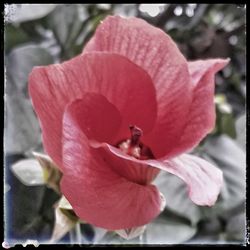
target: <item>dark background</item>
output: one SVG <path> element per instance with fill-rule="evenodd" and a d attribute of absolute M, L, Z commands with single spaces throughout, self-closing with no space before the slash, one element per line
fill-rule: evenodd
<path fill-rule="evenodd" d="M 108 15 L 136 16 L 144 19 L 153 25 L 162 29 L 171 36 L 187 59 L 191 60 L 221 57 L 222 58 L 231 58 L 230 64 L 216 75 L 216 89 L 215 98 L 217 115 L 216 126 L 213 132 L 206 137 L 193 153 L 210 161 L 222 169 L 224 176 L 224 184 L 222 192 L 215 206 L 211 208 L 199 207 L 192 203 L 187 196 L 185 185 L 177 178 L 164 172 L 155 181 L 168 201 L 165 211 L 155 220 L 150 224 L 144 236 L 143 243 L 191 243 L 198 244 L 202 243 L 217 244 L 230 243 L 241 244 L 245 242 L 246 231 L 245 202 L 245 167 L 246 149 L 245 134 L 246 114 L 245 110 L 246 88 L 246 6 L 241 4 L 106 4 L 98 4 L 30 5 L 12 4 L 5 7 L 4 51 L 5 55 L 5 122 L 4 126 L 5 176 L 5 240 L 13 243 L 24 242 L 28 239 L 36 239 L 40 241 L 49 239 L 53 228 L 54 218 L 53 204 L 58 200 L 59 196 L 52 190 L 43 185 L 33 186 L 24 185 L 11 169 L 12 165 L 21 159 L 32 157 L 31 151 L 42 151 L 41 134 L 38 122 L 31 105 L 27 90 L 27 78 L 33 66 L 44 65 L 61 62 L 80 54 L 84 46 L 93 34 L 100 21 Z M 81 227 L 83 238 L 82 243 L 92 243 L 96 229 L 86 224 Z M 107 234 L 99 243 L 129 243 L 111 234 Z M 67 234 L 60 242 L 69 242 L 70 238 Z M 138 239 L 134 239 L 131 243 L 139 243 Z"/>

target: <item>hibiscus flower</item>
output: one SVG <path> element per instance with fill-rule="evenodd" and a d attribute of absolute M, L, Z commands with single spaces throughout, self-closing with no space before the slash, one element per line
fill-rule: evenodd
<path fill-rule="evenodd" d="M 109 16 L 98 27 L 93 37 L 86 46 L 82 54 L 68 61 L 44 67 L 35 67 L 29 77 L 29 91 L 35 111 L 40 122 L 44 147 L 48 154 L 58 166 L 62 173 L 61 190 L 72 206 L 77 216 L 91 224 L 110 230 L 126 229 L 145 225 L 158 216 L 162 209 L 163 198 L 156 186 L 151 183 L 162 169 L 179 177 L 187 184 L 189 198 L 198 205 L 212 206 L 216 201 L 222 185 L 222 172 L 207 161 L 185 153 L 192 149 L 213 129 L 215 122 L 214 89 L 214 75 L 228 63 L 229 59 L 212 59 L 187 62 L 171 38 L 161 30 L 138 18 L 124 18 L 117 16 Z"/>

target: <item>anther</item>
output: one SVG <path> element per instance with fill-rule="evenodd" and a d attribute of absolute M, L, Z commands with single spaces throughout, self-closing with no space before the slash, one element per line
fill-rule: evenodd
<path fill-rule="evenodd" d="M 131 132 L 131 145 L 135 146 L 138 145 L 139 145 L 140 141 L 140 137 L 141 137 L 143 133 L 142 130 L 134 125 L 130 125 L 129 128 Z"/>
<path fill-rule="evenodd" d="M 138 127 L 134 125 L 130 125 L 129 128 L 131 133 L 131 137 L 130 139 L 128 138 L 123 140 L 116 144 L 116 147 L 120 148 L 122 152 L 123 152 L 134 157 L 138 159 L 145 160 L 149 159 L 153 159 L 155 158 L 150 148 L 142 143 L 140 140 L 142 135 L 143 135 L 143 131 Z"/>

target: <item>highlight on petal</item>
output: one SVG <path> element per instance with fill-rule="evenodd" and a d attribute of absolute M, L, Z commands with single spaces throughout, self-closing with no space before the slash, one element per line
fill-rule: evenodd
<path fill-rule="evenodd" d="M 229 59 L 210 59 L 208 60 L 200 60 L 192 62 L 189 62 L 189 69 L 192 80 L 193 95 L 193 99 L 188 113 L 186 122 L 185 126 L 181 132 L 181 136 L 174 145 L 172 150 L 163 158 L 167 159 L 176 156 L 193 148 L 198 145 L 201 140 L 214 128 L 216 115 L 215 113 L 214 94 L 215 83 L 214 82 L 215 74 L 229 63 Z"/>
<path fill-rule="evenodd" d="M 75 112 L 75 103 L 73 103 L 66 108 L 63 120 L 63 155 L 64 171 L 61 183 L 61 189 L 64 195 L 71 205 L 77 215 L 83 220 L 96 226 L 111 230 L 116 230 L 141 226 L 148 223 L 160 213 L 161 205 L 161 197 L 159 192 L 155 186 L 151 185 L 140 185 L 130 181 L 119 175 L 111 168 L 106 158 L 100 155 L 97 149 L 91 147 L 85 133 L 85 127 L 80 127 L 79 124 L 78 116 Z"/>
<path fill-rule="evenodd" d="M 161 30 L 149 24 L 145 21 L 134 17 L 128 18 L 124 18 L 117 16 L 109 16 L 98 27 L 94 36 L 84 49 L 83 54 L 90 51 L 106 51 L 122 55 L 126 57 L 146 71 L 152 79 L 156 90 L 156 96 L 158 105 L 157 110 L 157 120 L 153 131 L 148 135 L 144 135 L 144 142 L 151 147 L 154 154 L 157 158 L 162 157 L 170 151 L 184 125 L 191 102 L 192 91 L 190 81 L 187 62 L 171 38 Z"/>
<path fill-rule="evenodd" d="M 189 192 L 189 196 L 192 201 L 198 205 L 205 206 L 212 206 L 216 201 L 221 189 L 223 180 L 222 171 L 214 166 L 210 163 L 198 157 L 188 154 L 184 154 L 171 160 L 165 161 L 149 160 L 145 160 L 141 161 L 123 153 L 122 151 L 107 144 L 104 143 L 100 146 L 106 149 L 104 150 L 110 151 L 114 156 L 119 157 L 131 162 L 142 162 L 148 165 L 168 172 L 177 176 L 183 180 L 187 184 Z"/>
<path fill-rule="evenodd" d="M 92 53 L 84 54 L 62 64 L 57 64 L 44 67 L 35 67 L 32 71 L 29 77 L 29 93 L 32 99 L 33 105 L 39 119 L 42 131 L 43 143 L 46 151 L 58 166 L 62 168 L 62 147 L 61 143 L 62 131 L 62 118 L 66 105 L 77 99 L 82 99 L 85 92 L 97 93 L 106 97 L 108 101 L 114 105 L 122 115 L 122 122 L 119 137 L 126 137 L 128 130 L 128 126 L 132 123 L 142 128 L 145 133 L 151 130 L 154 125 L 156 117 L 156 105 L 155 90 L 152 81 L 146 72 L 122 56 L 108 53 L 97 53 Z"/>
<path fill-rule="evenodd" d="M 214 74 L 224 68 L 230 61 L 230 59 L 228 58 L 226 59 L 214 59 L 200 60 L 192 61 L 188 62 L 189 73 L 190 73 L 192 80 L 193 87 L 196 87 L 197 84 L 200 84 L 200 82 L 204 76 L 205 74 L 212 73 Z"/>

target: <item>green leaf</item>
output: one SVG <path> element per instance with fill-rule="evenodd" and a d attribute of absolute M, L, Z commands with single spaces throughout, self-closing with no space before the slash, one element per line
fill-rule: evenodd
<path fill-rule="evenodd" d="M 246 151 L 246 114 L 244 114 L 240 116 L 236 121 L 236 134 L 237 132 L 236 140 L 239 146 L 245 151 Z"/>
<path fill-rule="evenodd" d="M 50 241 L 50 243 L 53 243 L 58 241 L 59 240 L 75 226 L 78 220 L 77 217 L 72 218 L 74 217 L 69 216 L 63 212 L 59 206 L 60 200 L 55 206 L 55 221 L 52 235 Z"/>
<path fill-rule="evenodd" d="M 164 195 L 166 202 L 166 208 L 170 210 L 176 214 L 184 217 L 188 219 L 194 225 L 200 220 L 201 216 L 201 214 L 198 206 L 193 203 L 188 196 L 187 187 L 185 183 L 179 178 L 173 175 L 163 171 L 162 170 L 155 180 L 154 183 L 159 189 L 162 194 Z"/>
<path fill-rule="evenodd" d="M 57 6 L 57 8 L 48 16 L 47 21 L 48 28 L 52 29 L 54 33 L 56 39 L 62 49 L 61 54 L 64 60 L 72 57 L 72 50 L 78 36 L 83 27 L 83 22 L 89 17 L 83 5 L 75 4 L 68 4 L 64 5 Z"/>
<path fill-rule="evenodd" d="M 239 241 L 243 243 L 246 243 L 246 215 L 244 211 L 243 213 L 237 214 L 230 218 L 226 226 L 226 239 L 229 241 Z"/>
<path fill-rule="evenodd" d="M 185 223 L 184 221 L 173 215 L 169 215 L 166 213 L 161 215 L 152 222 L 153 223 L 148 224 L 146 231 L 146 236 L 145 236 L 147 245 L 148 244 L 176 244 L 183 243 L 188 240 L 194 236 L 197 230 L 195 226 L 191 226 L 189 223 Z"/>
<path fill-rule="evenodd" d="M 236 134 L 235 123 L 232 111 L 232 107 L 231 106 L 227 101 L 226 96 L 222 94 L 218 94 L 215 98 L 216 108 L 216 119 L 217 117 L 216 124 L 216 132 L 219 134 L 226 134 L 230 136 L 232 138 L 236 138 Z"/>
<path fill-rule="evenodd" d="M 246 168 L 246 156 L 243 150 L 229 137 L 225 135 L 222 135 L 218 137 L 212 138 L 205 143 L 203 148 L 204 152 L 202 156 L 213 163 L 215 163 L 223 172 L 224 181 L 221 194 L 217 202 L 211 211 L 225 218 L 225 219 L 233 213 L 234 209 L 244 203 L 246 198 L 245 191 L 246 193 L 246 178 L 245 174 Z"/>
<path fill-rule="evenodd" d="M 5 118 L 4 135 L 4 139 L 5 153 L 22 153 L 36 146 L 41 143 L 40 128 L 37 119 L 34 114 L 32 106 L 29 100 L 25 98 L 22 94 L 18 94 L 11 96 L 5 94 Z"/>
<path fill-rule="evenodd" d="M 85 223 L 79 219 L 73 210 L 72 206 L 70 204 L 66 198 L 64 197 L 66 196 L 62 196 L 60 200 L 59 201 L 58 206 L 62 213 L 63 213 L 73 221 L 75 220 L 79 220 L 81 223 Z"/>
<path fill-rule="evenodd" d="M 6 62 L 6 89 L 7 93 L 15 94 L 12 91 L 17 91 L 21 93 L 27 93 L 27 86 L 28 76 L 34 66 L 48 65 L 53 63 L 53 58 L 48 51 L 40 46 L 36 45 L 27 45 L 21 46 L 16 48 L 12 50 L 10 54 L 8 54 Z"/>
<path fill-rule="evenodd" d="M 47 240 L 50 237 L 52 229 L 54 217 L 52 206 L 59 197 L 55 192 L 51 192 L 51 190 L 47 189 L 45 185 L 33 186 L 35 185 L 28 186 L 24 185 L 12 170 L 12 165 L 14 165 L 21 156 L 17 157 L 12 155 L 6 155 L 5 167 L 6 177 L 11 188 L 10 191 L 5 194 L 5 213 L 8 226 L 5 231 L 7 235 L 7 240 L 20 240 L 23 242 L 27 239 Z M 36 160 L 37 168 L 41 168 Z M 41 175 L 41 181 L 42 179 L 42 173 Z M 32 174 L 33 178 L 34 174 Z"/>
<path fill-rule="evenodd" d="M 101 244 L 138 244 L 136 245 L 143 244 L 177 244 L 182 243 L 186 241 L 194 236 L 197 230 L 196 226 L 192 226 L 187 220 L 175 215 L 175 214 L 165 209 L 165 211 L 153 221 L 146 225 L 145 224 L 146 228 L 139 239 L 140 232 L 143 227 L 138 228 L 138 232 L 137 237 L 129 238 L 131 239 L 126 239 L 126 237 L 119 237 L 116 232 L 109 231 L 98 243 Z"/>
<path fill-rule="evenodd" d="M 44 185 L 43 172 L 41 167 L 37 161 L 33 159 L 27 159 L 19 161 L 11 166 L 11 168 L 16 177 L 25 185 L 29 186 Z"/>
<path fill-rule="evenodd" d="M 7 52 L 7 53 L 14 47 L 23 43 L 26 43 L 31 40 L 31 39 L 25 31 L 24 31 L 19 27 L 13 26 L 15 25 L 9 24 L 7 23 L 5 26 L 5 39 L 4 43 L 5 47 L 5 52 Z"/>
<path fill-rule="evenodd" d="M 234 120 L 232 113 L 228 113 L 230 114 L 222 114 L 221 120 L 220 123 L 220 128 L 222 133 L 223 131 L 223 133 L 228 135 L 232 138 L 235 138 L 236 137 L 236 133 L 235 129 Z"/>
<path fill-rule="evenodd" d="M 51 188 L 59 194 L 61 193 L 60 188 L 60 182 L 62 175 L 61 171 L 59 169 L 55 164 L 50 158 L 49 156 L 40 153 L 34 152 L 33 153 L 33 154 L 36 158 L 40 164 L 43 170 L 43 179 L 47 186 Z"/>
<path fill-rule="evenodd" d="M 11 53 L 6 58 L 6 64 L 5 103 L 6 107 L 5 112 L 5 151 L 8 153 L 22 153 L 27 151 L 41 143 L 40 132 L 40 127 L 37 119 L 35 115 L 28 95 L 27 86 L 28 76 L 34 66 L 45 65 L 53 63 L 53 58 L 47 51 L 39 46 L 33 45 L 28 45 L 13 49 Z"/>
<path fill-rule="evenodd" d="M 38 19 L 42 18 L 49 14 L 56 6 L 56 4 L 14 4 L 10 5 L 6 5 L 5 8 L 5 20 L 8 22 L 15 23 L 19 23 Z"/>

